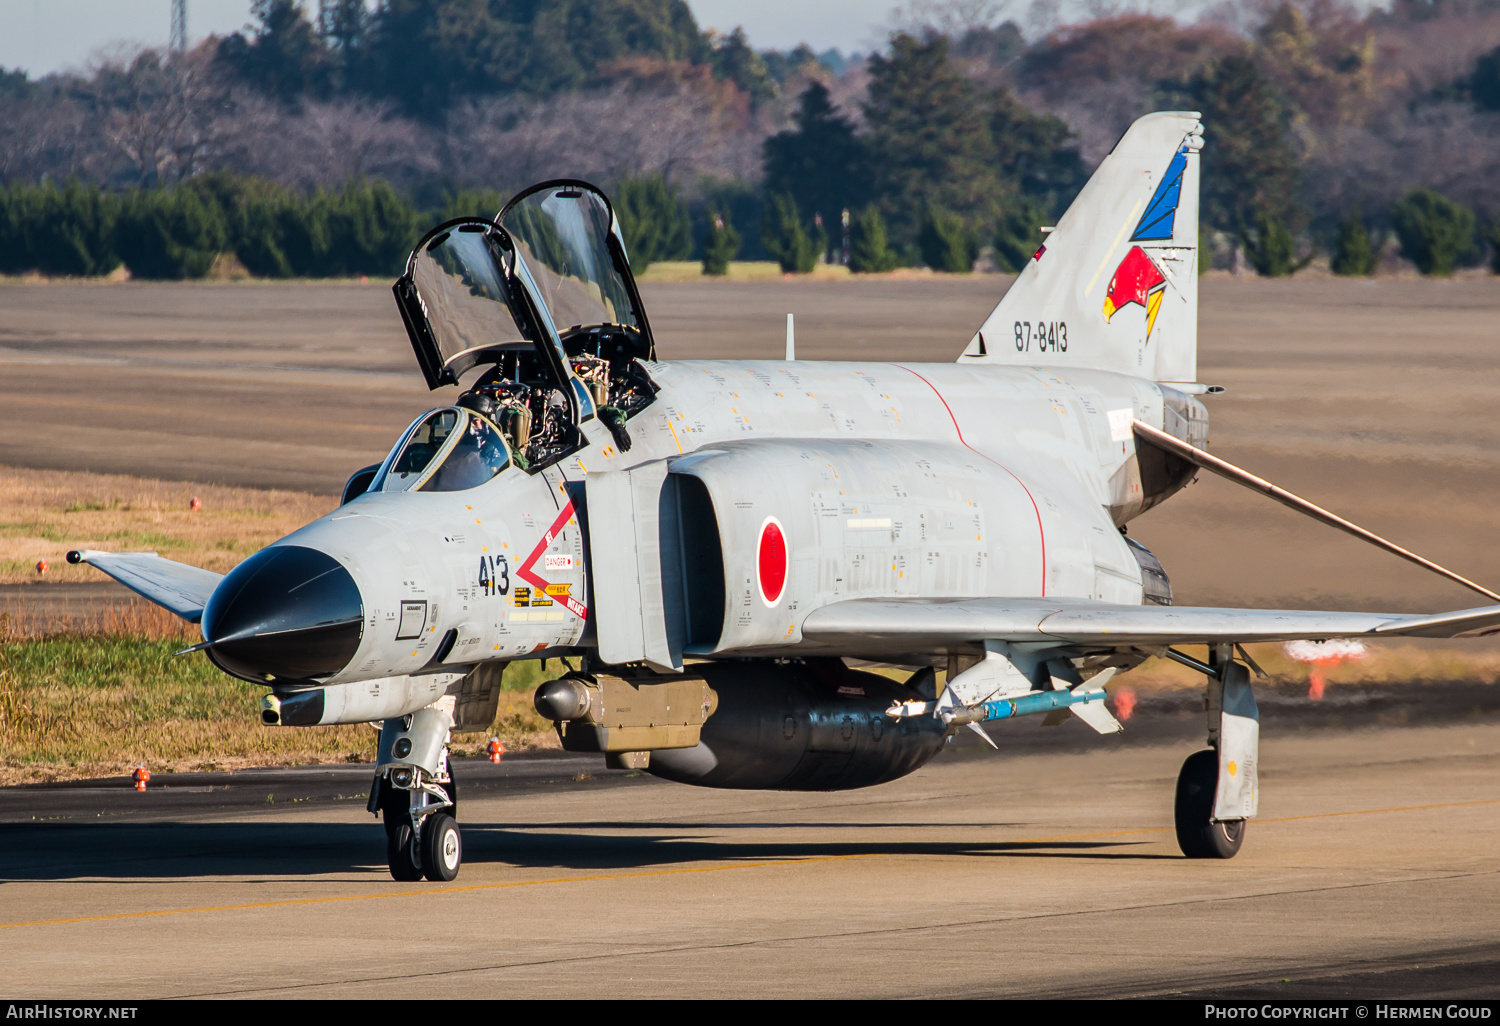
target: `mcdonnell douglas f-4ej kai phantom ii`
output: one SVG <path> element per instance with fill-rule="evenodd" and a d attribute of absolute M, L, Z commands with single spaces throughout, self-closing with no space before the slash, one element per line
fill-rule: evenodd
<path fill-rule="evenodd" d="M 462 860 L 449 737 L 493 722 L 502 672 L 515 659 L 574 659 L 575 668 L 537 689 L 536 708 L 555 723 L 563 746 L 678 782 L 741 789 L 847 789 L 888 782 L 922 767 L 957 731 L 1024 714 L 1077 718 L 1104 734 L 1122 729 L 1105 705 L 1106 683 L 1153 655 L 1174 659 L 1205 674 L 1208 747 L 1186 758 L 1176 788 L 1177 840 L 1187 856 L 1231 858 L 1257 809 L 1258 721 L 1245 642 L 1366 636 L 1458 637 L 1500 631 L 1500 604 L 1433 615 L 1179 607 L 1158 559 L 1123 533 L 1127 522 L 1182 489 L 1200 469 L 1223 475 L 1500 601 L 1500 597 L 1203 451 L 1209 424 L 1195 367 L 1200 124 L 1195 113 L 1157 113 L 1138 120 L 1116 145 L 954 364 L 805 362 L 787 361 L 660 361 L 608 198 L 582 181 L 548 181 L 519 194 L 491 221 L 469 217 L 440 224 L 418 243 L 393 291 L 427 385 L 460 393 L 413 422 L 382 461 L 351 476 L 339 507 L 219 575 L 144 553 L 70 552 L 202 628 L 201 651 L 224 672 L 267 690 L 261 719 L 274 726 L 381 722 L 371 812 L 383 816 L 395 878 L 452 880 Z M 909 668 L 905 682 L 850 666 L 871 662 Z"/>

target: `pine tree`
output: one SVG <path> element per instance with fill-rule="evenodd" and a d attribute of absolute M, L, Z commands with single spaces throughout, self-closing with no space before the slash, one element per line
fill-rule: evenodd
<path fill-rule="evenodd" d="M 1369 276 L 1375 268 L 1378 256 L 1372 247 L 1370 237 L 1361 215 L 1360 207 L 1357 203 L 1350 215 L 1340 221 L 1336 249 L 1331 261 L 1331 269 L 1334 274 L 1349 276 Z"/>
<path fill-rule="evenodd" d="M 869 61 L 870 84 L 864 110 L 869 132 L 870 174 L 883 211 L 899 246 L 915 245 L 923 211 L 933 204 L 976 223 L 990 220 L 1000 189 L 985 107 L 974 83 L 950 61 L 948 40 L 940 35 L 921 40 L 903 32 L 892 36 L 889 55 L 874 54 Z"/>
<path fill-rule="evenodd" d="M 223 213 L 214 200 L 193 189 L 141 189 L 128 197 L 117 224 L 116 247 L 133 277 L 153 279 L 200 278 L 207 274 L 217 257 L 227 247 L 227 229 Z"/>
<path fill-rule="evenodd" d="M 331 276 L 387 275 L 394 276 L 401 273 L 406 259 L 418 237 L 417 214 L 412 205 L 386 182 L 348 182 L 340 192 L 331 196 L 328 212 L 329 263 L 326 271 Z"/>
<path fill-rule="evenodd" d="M 686 208 L 660 172 L 645 177 L 624 179 L 613 190 L 613 206 L 619 221 L 632 271 L 639 276 L 652 262 L 686 260 L 692 254 L 692 224 Z"/>
<path fill-rule="evenodd" d="M 837 218 L 843 209 L 853 209 L 869 201 L 868 177 L 865 173 L 866 152 L 863 143 L 856 137 L 853 123 L 832 106 L 827 88 L 816 80 L 803 92 L 795 128 L 770 137 L 763 144 L 766 193 L 792 195 L 800 210 L 809 215 L 821 215 L 827 222 Z"/>
<path fill-rule="evenodd" d="M 1282 219 L 1263 211 L 1258 217 L 1253 230 L 1241 231 L 1240 235 L 1248 261 L 1259 275 L 1269 277 L 1289 276 L 1304 267 L 1311 261 L 1312 253 L 1299 262 L 1296 257 L 1296 240 L 1292 232 Z"/>
<path fill-rule="evenodd" d="M 803 223 L 795 202 L 789 195 L 772 196 L 764 211 L 762 219 L 762 239 L 765 246 L 786 273 L 810 273 L 826 246 L 826 236 L 819 227 L 816 236 L 809 235 Z"/>
<path fill-rule="evenodd" d="M 741 245 L 741 237 L 734 227 L 727 214 L 716 209 L 710 211 L 708 231 L 704 244 L 703 271 L 705 275 L 722 276 L 726 274 L 730 263 L 738 253 Z"/>
<path fill-rule="evenodd" d="M 953 273 L 967 273 L 971 271 L 977 254 L 977 235 L 957 215 L 937 207 L 930 207 L 925 214 L 919 234 L 919 245 L 925 264 L 935 270 Z"/>
<path fill-rule="evenodd" d="M 1020 193 L 1003 204 L 993 237 L 996 261 L 1001 271 L 1018 274 L 1034 255 L 1043 241 L 1039 230 L 1046 222 L 1048 212 L 1040 199 Z"/>
<path fill-rule="evenodd" d="M 873 204 L 868 206 L 852 219 L 849 267 L 854 273 L 876 273 L 888 271 L 897 265 L 897 256 L 889 247 L 885 223 L 878 208 Z"/>
<path fill-rule="evenodd" d="M 753 106 L 758 106 L 774 98 L 778 92 L 777 83 L 769 73 L 764 60 L 749 44 L 742 27 L 737 27 L 728 36 L 723 38 L 712 50 L 710 61 L 715 77 L 731 81 L 748 95 Z"/>
<path fill-rule="evenodd" d="M 1410 192 L 1391 208 L 1392 222 L 1404 256 L 1415 264 L 1424 275 L 1448 277 L 1458 265 L 1478 258 L 1474 213 L 1471 209 L 1449 200 L 1431 189 L 1419 188 Z"/>
<path fill-rule="evenodd" d="M 1284 112 L 1263 74 L 1251 59 L 1236 55 L 1208 63 L 1192 80 L 1188 90 L 1208 129 L 1203 159 L 1202 218 L 1211 227 L 1238 234 L 1247 247 L 1256 243 L 1251 237 L 1263 217 L 1294 233 L 1305 223 L 1305 213 L 1297 204 L 1298 163 L 1286 128 Z"/>

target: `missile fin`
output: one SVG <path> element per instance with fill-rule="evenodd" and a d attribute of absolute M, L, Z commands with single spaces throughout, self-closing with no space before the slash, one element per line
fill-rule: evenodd
<path fill-rule="evenodd" d="M 1072 713 L 1100 734 L 1110 734 L 1122 732 L 1123 726 L 1104 705 L 1102 701 L 1093 701 L 1074 705 L 1067 707 Z"/>
<path fill-rule="evenodd" d="M 992 739 L 979 723 L 970 721 L 967 725 L 970 729 L 976 733 L 994 750 L 999 751 L 998 745 Z"/>

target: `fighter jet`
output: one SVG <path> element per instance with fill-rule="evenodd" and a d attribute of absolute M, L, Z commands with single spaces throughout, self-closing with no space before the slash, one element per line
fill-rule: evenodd
<path fill-rule="evenodd" d="M 69 560 L 88 563 L 202 628 L 201 651 L 222 671 L 266 691 L 260 716 L 271 727 L 381 723 L 370 811 L 384 819 L 390 873 L 399 880 L 453 880 L 462 859 L 450 735 L 489 727 L 507 665 L 539 658 L 560 669 L 534 696 L 566 748 L 678 782 L 721 788 L 823 790 L 871 787 L 918 770 L 959 732 L 1023 714 L 1080 720 L 1103 734 L 1122 729 L 1105 704 L 1108 683 L 1155 655 L 1204 674 L 1207 746 L 1186 758 L 1175 789 L 1175 831 L 1187 857 L 1232 858 L 1258 808 L 1258 719 L 1245 643 L 1302 639 L 1475 636 L 1500 631 L 1500 604 L 1432 615 L 1174 606 L 1168 574 L 1124 528 L 1206 469 L 1500 600 L 1499 596 L 1205 452 L 1209 421 L 1196 368 L 1199 158 L 1203 128 L 1195 112 L 1144 116 L 1123 135 L 954 363 L 819 362 L 778 360 L 661 361 L 614 213 L 604 192 L 579 180 L 546 181 L 517 195 L 493 220 L 462 218 L 437 225 L 414 249 L 393 292 L 426 384 L 449 400 L 413 421 L 383 460 L 352 475 L 338 508 L 248 558 L 224 577 L 147 553 L 70 552 Z"/>

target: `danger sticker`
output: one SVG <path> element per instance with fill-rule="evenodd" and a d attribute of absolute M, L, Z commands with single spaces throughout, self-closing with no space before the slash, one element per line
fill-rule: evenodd
<path fill-rule="evenodd" d="M 546 570 L 570 570 L 574 568 L 574 557 L 569 554 L 549 554 L 545 556 L 545 561 L 544 565 Z"/>

